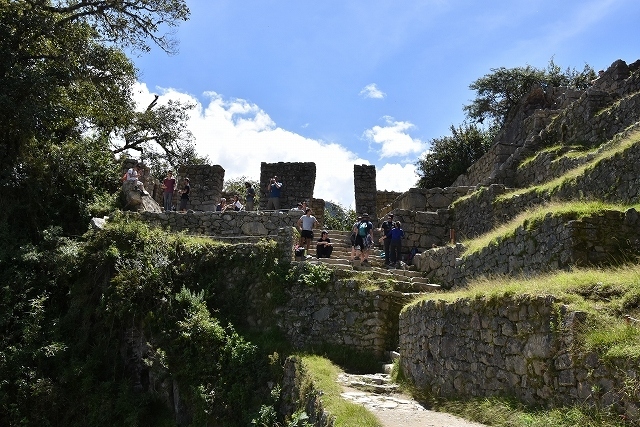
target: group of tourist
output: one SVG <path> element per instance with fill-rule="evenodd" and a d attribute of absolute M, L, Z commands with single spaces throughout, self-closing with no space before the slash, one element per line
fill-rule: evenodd
<path fill-rule="evenodd" d="M 173 211 L 173 195 L 177 188 L 177 184 L 176 180 L 173 176 L 173 172 L 169 170 L 162 184 L 163 194 L 163 207 L 165 212 Z M 189 200 L 190 190 L 190 182 L 189 178 L 183 178 L 183 188 L 178 191 L 180 195 L 180 204 L 178 210 L 180 212 L 185 212 L 187 204 Z"/>
<path fill-rule="evenodd" d="M 220 200 L 220 203 L 217 204 L 215 210 L 219 212 L 232 211 L 240 211 L 245 209 L 240 200 L 238 195 L 234 195 L 232 200 L 228 204 L 226 198 L 222 197 Z"/>
<path fill-rule="evenodd" d="M 178 187 L 172 171 L 168 171 L 166 176 L 163 181 L 161 186 L 163 190 L 163 207 L 165 212 L 174 210 L 172 202 L 174 193 Z M 144 184 L 141 180 L 144 174 L 140 164 L 136 163 L 135 165 L 127 170 L 122 177 L 122 181 L 132 183 L 135 190 L 140 192 L 143 196 L 150 196 L 149 192 L 144 188 Z M 189 199 L 190 189 L 190 185 L 189 178 L 184 178 L 183 183 L 183 188 L 178 191 L 180 195 L 180 201 L 179 212 L 185 212 L 187 203 Z"/>
<path fill-rule="evenodd" d="M 388 214 L 387 218 L 381 225 L 379 230 L 382 234 L 380 239 L 383 243 L 385 258 L 385 264 L 388 266 L 392 266 L 399 267 L 401 259 L 402 238 L 404 237 L 404 232 L 401 226 L 401 221 L 393 221 L 394 214 Z"/>
<path fill-rule="evenodd" d="M 320 224 L 319 223 L 315 216 L 312 215 L 311 208 L 306 207 L 306 202 L 301 202 L 291 211 L 304 209 L 305 214 L 300 217 L 296 225 L 300 233 L 299 249 L 300 248 L 304 249 L 305 253 L 308 254 L 311 243 L 314 238 L 313 228 Z M 333 250 L 333 245 L 328 235 L 328 231 L 322 229 L 320 238 L 316 243 L 316 258 L 330 258 Z"/>
<path fill-rule="evenodd" d="M 393 221 L 394 216 L 391 212 L 381 224 L 378 230 L 382 235 L 379 241 L 384 247 L 385 265 L 398 267 L 402 258 L 401 251 L 404 234 L 400 221 Z M 367 213 L 363 213 L 352 226 L 350 261 L 358 259 L 365 265 L 369 265 L 369 256 L 373 243 L 373 226 Z M 291 211 L 300 211 L 305 213 L 299 219 L 296 225 L 300 232 L 300 239 L 299 246 L 308 253 L 310 245 L 314 238 L 313 230 L 319 223 L 308 206 L 306 200 L 298 203 Z M 234 195 L 232 201 L 228 203 L 224 196 L 216 206 L 216 211 L 223 212 L 230 210 L 237 211 L 245 210 L 250 211 L 254 210 L 255 190 L 248 180 L 245 184 L 245 205 L 241 204 L 239 195 Z M 162 183 L 163 195 L 163 203 L 165 212 L 175 210 L 172 204 L 174 193 L 177 189 L 177 183 L 172 171 L 168 171 Z M 271 209 L 276 210 L 280 209 L 280 198 L 282 185 L 277 176 L 273 176 L 266 188 L 268 195 L 267 210 Z M 316 243 L 316 258 L 329 258 L 332 253 L 333 247 L 327 231 L 323 230 L 319 239 Z M 141 166 L 137 164 L 123 175 L 122 181 L 134 182 L 134 188 L 144 194 L 149 195 L 140 180 L 142 176 Z M 179 212 L 185 212 L 190 193 L 190 178 L 183 178 L 183 188 L 179 190 L 180 198 Z"/>
<path fill-rule="evenodd" d="M 399 267 L 402 259 L 401 253 L 402 241 L 404 234 L 400 221 L 393 221 L 394 214 L 389 214 L 378 230 L 382 235 L 379 241 L 384 247 L 385 265 L 392 267 Z M 373 226 L 367 213 L 363 213 L 353 225 L 351 237 L 351 254 L 350 259 L 352 262 L 356 259 L 360 260 L 361 264 L 368 265 L 370 252 L 374 245 L 373 240 Z"/>

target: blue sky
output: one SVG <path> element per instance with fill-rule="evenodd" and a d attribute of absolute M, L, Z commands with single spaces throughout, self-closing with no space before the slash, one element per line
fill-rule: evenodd
<path fill-rule="evenodd" d="M 156 92 L 164 99 L 177 98 L 197 103 L 189 125 L 196 138 L 197 150 L 225 169 L 227 179 L 244 175 L 257 180 L 261 162 L 317 162 L 315 196 L 353 207 L 353 164 L 375 164 L 378 190 L 407 191 L 417 180 L 414 163 L 429 147 L 429 140 L 449 134 L 449 127 L 465 120 L 462 107 L 475 97 L 468 84 L 499 67 L 533 66 L 544 69 L 551 58 L 561 67 L 605 69 L 618 58 L 630 63 L 640 58 L 640 0 L 425 0 L 367 1 L 187 0 L 192 18 L 179 27 L 175 35 L 180 42 L 178 55 L 169 56 L 156 47 L 151 53 L 133 58 L 140 74 L 136 92 L 142 104 Z"/>

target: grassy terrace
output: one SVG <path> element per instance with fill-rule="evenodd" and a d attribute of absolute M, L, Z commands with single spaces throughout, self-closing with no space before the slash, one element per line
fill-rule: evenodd
<path fill-rule="evenodd" d="M 634 263 L 614 268 L 602 269 L 583 269 L 528 278 L 499 277 L 478 279 L 472 282 L 466 289 L 427 295 L 404 308 L 423 300 L 436 299 L 454 302 L 459 299 L 481 299 L 492 303 L 506 297 L 526 299 L 537 296 L 553 296 L 559 304 L 565 304 L 571 309 L 587 312 L 587 321 L 577 340 L 582 349 L 598 352 L 603 360 L 613 363 L 621 359 L 640 360 L 640 322 L 635 319 L 640 319 L 640 265 Z M 468 400 L 440 400 L 422 396 L 420 391 L 405 385 L 411 394 L 424 401 L 434 409 L 459 415 L 465 418 L 492 426 L 511 427 L 573 427 L 579 425 L 583 427 L 609 426 L 614 427 L 628 426 L 637 424 L 608 412 L 606 408 L 589 409 L 578 406 L 549 409 L 529 407 L 518 402 L 499 398 L 484 398 Z"/>
<path fill-rule="evenodd" d="M 461 299 L 484 299 L 488 301 L 497 300 L 506 297 L 527 299 L 533 296 L 552 296 L 560 303 L 567 305 L 570 309 L 588 312 L 588 323 L 582 332 L 581 344 L 585 350 L 593 350 L 599 352 L 604 359 L 627 358 L 640 360 L 640 324 L 634 321 L 628 322 L 627 316 L 634 320 L 640 318 L 640 265 L 629 264 L 621 267 L 605 269 L 583 269 L 567 272 L 560 272 L 528 278 L 500 277 L 478 279 L 474 281 L 465 289 L 459 291 L 427 295 L 418 300 L 435 299 L 450 301 Z"/>
<path fill-rule="evenodd" d="M 477 252 L 485 247 L 499 244 L 501 241 L 514 236 L 517 229 L 522 226 L 526 231 L 532 229 L 541 222 L 548 216 L 570 216 L 574 219 L 578 219 L 599 214 L 605 211 L 609 211 L 614 210 L 623 212 L 633 207 L 640 210 L 640 205 L 629 206 L 605 203 L 597 201 L 572 201 L 570 202 L 557 202 L 539 206 L 523 212 L 511 220 L 474 239 L 462 242 L 467 249 L 463 255 L 466 256 Z"/>

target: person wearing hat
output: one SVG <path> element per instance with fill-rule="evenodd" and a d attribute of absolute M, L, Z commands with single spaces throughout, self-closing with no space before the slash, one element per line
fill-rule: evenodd
<path fill-rule="evenodd" d="M 393 213 L 389 213 L 386 220 L 382 222 L 380 228 L 378 229 L 382 234 L 381 240 L 383 244 L 385 257 L 385 264 L 388 265 L 390 264 L 390 240 L 387 236 L 393 227 L 393 217 L 394 217 Z"/>
<path fill-rule="evenodd" d="M 363 212 L 361 220 L 354 229 L 356 233 L 355 246 L 355 250 L 360 252 L 359 256 L 362 264 L 368 265 L 369 248 L 372 246 L 373 240 L 373 224 L 369 220 L 369 215 Z"/>

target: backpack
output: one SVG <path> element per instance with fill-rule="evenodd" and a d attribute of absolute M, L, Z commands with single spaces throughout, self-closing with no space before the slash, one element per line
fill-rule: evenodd
<path fill-rule="evenodd" d="M 358 227 L 358 232 L 359 236 L 364 237 L 368 234 L 368 223 L 365 221 L 361 221 Z"/>

